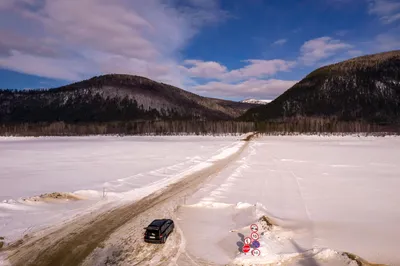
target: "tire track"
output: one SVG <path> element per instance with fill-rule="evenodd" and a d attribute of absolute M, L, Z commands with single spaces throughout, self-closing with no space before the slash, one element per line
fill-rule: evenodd
<path fill-rule="evenodd" d="M 60 228 L 46 235 L 32 239 L 11 250 L 11 254 L 8 258 L 12 265 L 19 266 L 55 266 L 53 265 L 65 266 L 80 265 L 99 245 L 103 243 L 114 233 L 126 224 L 135 219 L 142 214 L 154 208 L 158 205 L 181 197 L 193 193 L 207 178 L 220 171 L 232 161 L 239 157 L 242 151 L 247 148 L 249 142 L 254 135 L 253 134 L 244 139 L 245 144 L 234 154 L 215 163 L 211 166 L 194 173 L 190 174 L 185 178 L 136 202 L 113 209 L 103 213 L 86 215 L 66 224 Z"/>

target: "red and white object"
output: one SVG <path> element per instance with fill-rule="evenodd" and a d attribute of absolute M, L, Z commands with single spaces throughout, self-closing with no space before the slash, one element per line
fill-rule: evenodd
<path fill-rule="evenodd" d="M 258 233 L 254 232 L 252 233 L 251 234 L 251 238 L 254 240 L 258 240 L 259 238 L 259 237 Z"/>
<path fill-rule="evenodd" d="M 260 256 L 261 253 L 259 249 L 253 249 L 251 253 L 252 253 L 253 256 Z"/>
<path fill-rule="evenodd" d="M 258 232 L 258 226 L 256 224 L 252 224 L 250 227 L 251 231 L 254 232 Z"/>
<path fill-rule="evenodd" d="M 244 253 L 248 253 L 250 250 L 250 245 L 244 245 L 242 249 L 242 250 Z"/>

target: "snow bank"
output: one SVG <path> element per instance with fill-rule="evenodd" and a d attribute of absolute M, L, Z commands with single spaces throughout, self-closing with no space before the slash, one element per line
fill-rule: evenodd
<path fill-rule="evenodd" d="M 318 265 L 322 261 L 340 260 L 348 266 L 352 261 L 341 253 L 331 249 L 321 248 L 315 248 L 307 250 L 301 247 L 295 240 L 295 233 L 289 230 L 284 229 L 278 225 L 272 225 L 266 222 L 261 218 L 254 224 L 257 224 L 259 229 L 257 233 L 261 236 L 259 240 L 260 247 L 256 249 L 260 251 L 260 256 L 253 256 L 252 253 L 255 248 L 251 246 L 250 251 L 246 254 L 240 251 L 233 261 L 234 265 L 276 265 L 301 264 L 301 260 L 315 261 L 315 263 L 310 263 L 310 265 Z M 250 237 L 250 224 L 246 227 L 248 233 L 245 237 Z"/>
<path fill-rule="evenodd" d="M 326 248 L 316 248 L 306 249 L 301 246 L 298 233 L 289 229 L 282 227 L 271 219 L 262 217 L 256 218 L 257 213 L 262 212 L 265 207 L 260 204 L 254 204 L 239 202 L 236 204 L 230 204 L 219 202 L 203 202 L 195 204 L 187 205 L 182 206 L 178 213 L 179 218 L 178 223 L 182 227 L 186 237 L 189 241 L 187 243 L 187 251 L 194 256 L 211 263 L 237 265 L 352 265 L 357 266 L 357 262 L 349 258 L 345 253 Z M 259 250 L 261 255 L 256 257 L 251 254 L 255 248 L 251 247 L 249 252 L 246 254 L 242 252 L 245 237 L 251 237 L 250 224 L 257 224 L 260 244 Z M 196 239 L 195 244 L 191 239 Z M 193 227 L 197 228 L 194 232 Z"/>

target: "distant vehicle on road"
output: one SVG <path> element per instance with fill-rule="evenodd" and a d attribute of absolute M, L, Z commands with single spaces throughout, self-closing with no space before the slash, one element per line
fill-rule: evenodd
<path fill-rule="evenodd" d="M 170 219 L 156 219 L 144 229 L 146 230 L 144 234 L 144 241 L 150 243 L 165 243 L 169 235 L 173 232 L 174 228 L 174 222 Z"/>

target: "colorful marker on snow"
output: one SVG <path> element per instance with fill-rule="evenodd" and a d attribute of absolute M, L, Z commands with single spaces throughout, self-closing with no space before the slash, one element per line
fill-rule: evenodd
<path fill-rule="evenodd" d="M 252 243 L 252 247 L 256 249 L 258 249 L 260 246 L 260 242 L 256 240 L 255 239 Z"/>
<path fill-rule="evenodd" d="M 242 249 L 243 253 L 245 253 L 245 254 L 249 252 L 250 250 L 250 245 L 244 245 Z"/>
<path fill-rule="evenodd" d="M 260 250 L 256 249 L 252 249 L 254 250 L 251 252 L 253 256 L 260 256 L 261 253 Z"/>

